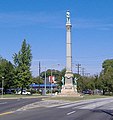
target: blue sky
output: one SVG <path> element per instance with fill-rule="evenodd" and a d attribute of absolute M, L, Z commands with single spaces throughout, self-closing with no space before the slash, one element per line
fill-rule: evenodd
<path fill-rule="evenodd" d="M 102 63 L 104 60 L 113 58 L 113 18 L 113 0 L 0 0 L 0 54 L 2 57 L 12 61 L 12 57 L 14 53 L 16 53 L 20 50 L 21 46 L 23 40 L 26 39 L 31 46 L 33 56 L 33 60 L 31 68 L 34 76 L 38 75 L 38 63 L 40 60 L 42 67 L 42 71 L 44 67 L 51 68 L 60 69 L 64 68 L 65 64 L 66 34 L 66 26 L 65 28 L 66 20 L 66 10 L 70 10 L 71 14 L 72 32 L 72 43 L 73 71 L 76 72 L 76 64 L 80 63 L 81 67 L 85 68 L 86 73 L 94 74 L 98 74 L 101 70 Z"/>

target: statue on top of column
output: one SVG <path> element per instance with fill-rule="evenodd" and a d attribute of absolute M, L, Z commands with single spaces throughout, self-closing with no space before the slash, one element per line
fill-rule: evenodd
<path fill-rule="evenodd" d="M 68 9 L 66 13 L 67 23 L 70 23 L 70 11 Z"/>

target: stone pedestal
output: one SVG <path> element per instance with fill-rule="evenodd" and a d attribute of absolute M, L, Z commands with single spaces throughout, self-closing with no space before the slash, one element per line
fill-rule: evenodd
<path fill-rule="evenodd" d="M 78 94 L 77 89 L 77 87 L 73 85 L 73 74 L 71 73 L 66 73 L 65 76 L 65 85 L 62 86 L 61 94 L 59 95 L 66 96 L 80 96 L 80 94 Z"/>

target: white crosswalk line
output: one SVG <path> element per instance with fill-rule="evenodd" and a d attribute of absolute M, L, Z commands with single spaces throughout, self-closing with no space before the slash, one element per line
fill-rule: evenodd
<path fill-rule="evenodd" d="M 67 108 L 71 107 L 73 109 L 93 109 L 104 106 L 105 105 L 109 103 L 113 102 L 113 100 L 108 100 L 110 101 L 107 100 L 105 101 L 89 101 L 91 102 L 87 101 L 80 102 L 76 103 L 78 102 L 74 103 L 71 103 L 67 105 L 63 105 L 56 108 Z M 113 107 L 110 107 L 110 109 L 113 109 Z"/>
<path fill-rule="evenodd" d="M 78 105 L 81 105 L 89 103 L 88 101 L 83 101 L 85 102 L 79 102 L 71 103 L 67 105 L 60 106 L 57 108 L 65 108 L 74 107 L 74 106 L 78 107 Z"/>
<path fill-rule="evenodd" d="M 92 103 L 78 109 L 94 109 L 102 106 L 109 103 L 108 102 L 108 101 L 99 101 L 101 102 L 93 103 Z M 112 100 L 111 102 L 113 102 Z M 111 101 L 109 101 L 109 102 L 110 102 Z"/>

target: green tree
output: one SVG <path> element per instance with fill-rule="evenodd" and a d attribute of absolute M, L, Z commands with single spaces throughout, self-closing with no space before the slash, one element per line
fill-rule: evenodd
<path fill-rule="evenodd" d="M 53 69 L 48 69 L 46 72 L 46 77 L 52 76 L 51 75 L 51 73 L 54 77 L 55 75 L 55 80 L 57 85 L 60 87 L 62 86 L 62 81 L 61 83 L 62 77 L 64 77 L 66 69 L 61 70 L 61 71 Z M 44 81 L 45 77 L 45 71 L 43 71 L 40 75 L 43 79 Z"/>
<path fill-rule="evenodd" d="M 7 59 L 0 58 L 0 87 L 2 83 L 2 77 L 4 77 L 4 90 L 12 88 L 14 88 L 14 83 L 15 85 L 14 80 L 14 67 L 11 62 L 6 60 Z"/>
<path fill-rule="evenodd" d="M 39 84 L 43 84 L 44 83 L 44 79 L 42 77 L 38 76 L 39 77 L 32 77 L 32 83 Z"/>
<path fill-rule="evenodd" d="M 105 60 L 102 64 L 102 66 L 104 73 L 108 70 L 109 67 L 113 68 L 113 59 L 109 59 Z"/>
<path fill-rule="evenodd" d="M 17 55 L 16 52 L 13 56 L 14 63 L 15 67 L 15 81 L 17 85 L 18 88 L 21 88 L 21 94 L 23 90 L 23 89 L 28 87 L 31 82 L 31 73 L 30 68 L 32 59 L 31 48 L 29 44 L 27 44 L 25 38 L 22 44 L 21 49 L 18 53 Z"/>
<path fill-rule="evenodd" d="M 113 94 L 113 59 L 109 59 L 105 60 L 102 64 L 102 67 L 103 69 L 100 75 L 101 84 L 103 85 L 101 85 L 103 90 L 103 93 L 104 95 L 107 90 L 110 94 L 111 91 Z"/>
<path fill-rule="evenodd" d="M 93 75 L 95 76 L 80 76 L 78 80 L 77 81 L 78 85 L 77 83 L 78 87 L 78 91 L 82 92 L 84 90 L 91 89 L 89 90 L 101 89 L 101 83 L 99 79 L 99 76 L 97 75 Z"/>

